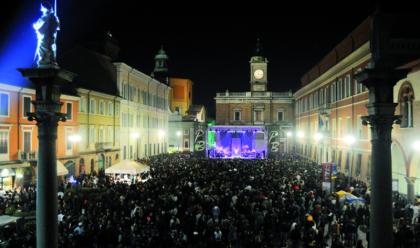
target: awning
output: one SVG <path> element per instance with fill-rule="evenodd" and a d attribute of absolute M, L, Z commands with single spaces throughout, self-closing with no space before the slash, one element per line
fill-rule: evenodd
<path fill-rule="evenodd" d="M 57 160 L 57 176 L 63 176 L 68 174 L 69 173 L 67 169 L 61 162 Z"/>
<path fill-rule="evenodd" d="M 129 160 L 124 160 L 110 167 L 105 170 L 105 174 L 127 174 L 134 175 L 142 173 L 150 170 L 150 167 L 144 164 Z"/>
<path fill-rule="evenodd" d="M 7 215 L 3 215 L 1 216 L 0 217 L 0 226 L 3 226 L 13 222 L 16 222 L 17 219 L 19 219 L 19 217 L 16 217 Z"/>

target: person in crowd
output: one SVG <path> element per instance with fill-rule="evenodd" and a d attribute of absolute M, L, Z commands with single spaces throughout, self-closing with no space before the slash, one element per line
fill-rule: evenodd
<path fill-rule="evenodd" d="M 116 180 L 101 173 L 97 175 L 83 175 L 75 179 L 77 184 L 59 184 L 58 207 L 59 247 L 151 247 L 155 248 L 172 247 L 230 247 L 234 248 L 249 247 L 366 247 L 369 234 L 369 192 L 366 183 L 356 180 L 349 181 L 342 173 L 337 175 L 335 192 L 326 195 L 321 186 L 321 166 L 307 159 L 294 154 L 283 154 L 280 159 L 232 160 L 197 158 L 193 153 L 156 155 L 141 161 L 150 165 L 150 171 L 145 175 L 146 180 L 133 182 L 129 184 Z M 417 206 L 412 205 L 401 195 L 394 195 L 396 228 L 395 235 L 396 247 L 419 247 L 420 237 L 419 211 Z M 0 200 L 0 213 L 5 214 L 18 211 L 26 212 L 35 210 L 36 189 L 34 185 L 26 185 L 18 190 L 8 191 Z M 34 230 L 29 229 L 24 231 L 18 229 L 3 237 L 10 247 L 34 247 L 35 242 Z M 362 197 L 367 201 L 363 206 L 344 201 L 333 193 L 346 189 L 358 197 Z M 92 193 L 85 193 L 86 189 L 90 189 Z"/>

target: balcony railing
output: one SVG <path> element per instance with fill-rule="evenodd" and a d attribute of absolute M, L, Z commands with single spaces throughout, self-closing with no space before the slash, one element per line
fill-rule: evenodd
<path fill-rule="evenodd" d="M 98 142 L 96 143 L 95 144 L 95 149 L 98 150 L 105 150 L 112 149 L 112 142 Z"/>
<path fill-rule="evenodd" d="M 18 151 L 18 156 L 19 160 L 23 160 L 25 161 L 32 160 L 37 160 L 37 152 L 35 151 L 26 152 L 24 151 Z"/>

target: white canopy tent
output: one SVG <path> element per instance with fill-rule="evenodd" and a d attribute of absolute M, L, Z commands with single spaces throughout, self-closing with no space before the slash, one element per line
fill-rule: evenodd
<path fill-rule="evenodd" d="M 123 160 L 118 163 L 113 165 L 105 170 L 105 174 L 125 174 L 136 175 L 150 170 L 150 167 L 144 164 L 129 160 Z"/>
<path fill-rule="evenodd" d="M 63 176 L 68 174 L 69 173 L 67 169 L 61 162 L 57 160 L 57 176 Z"/>
<path fill-rule="evenodd" d="M 1 216 L 0 217 L 0 226 L 3 226 L 13 222 L 16 222 L 17 219 L 19 219 L 19 217 L 16 217 L 7 215 L 3 215 Z"/>

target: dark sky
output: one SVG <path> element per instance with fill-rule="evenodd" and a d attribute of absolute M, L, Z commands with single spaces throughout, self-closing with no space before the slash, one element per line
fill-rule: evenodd
<path fill-rule="evenodd" d="M 309 5 L 306 0 L 297 2 L 292 6 L 286 5 L 284 1 L 269 2 L 259 1 L 252 1 L 248 3 L 241 1 L 228 5 L 229 1 L 220 2 L 214 1 L 194 1 L 194 4 L 184 2 L 182 5 L 167 4 L 163 2 L 148 4 L 143 1 L 79 0 L 59 0 L 58 10 L 62 26 L 59 35 L 59 52 L 63 51 L 84 42 L 89 35 L 110 30 L 119 42 L 121 49 L 120 60 L 148 74 L 153 70 L 153 57 L 162 43 L 170 58 L 170 72 L 176 76 L 190 78 L 194 81 L 194 103 L 208 106 L 210 114 L 214 115 L 215 104 L 213 98 L 217 92 L 249 90 L 249 59 L 253 51 L 257 36 L 262 38 L 265 54 L 269 61 L 268 74 L 270 91 L 281 91 L 290 89 L 297 90 L 300 77 L 346 36 L 374 10 L 375 3 L 371 1 L 338 1 L 332 2 L 318 1 Z M 0 17 L 0 42 L 7 43 L 12 41 L 8 38 L 17 22 L 12 20 L 22 18 L 22 13 L 26 12 L 25 16 L 34 15 L 34 22 L 40 13 L 35 0 L 25 4 L 10 0 L 9 10 Z"/>

